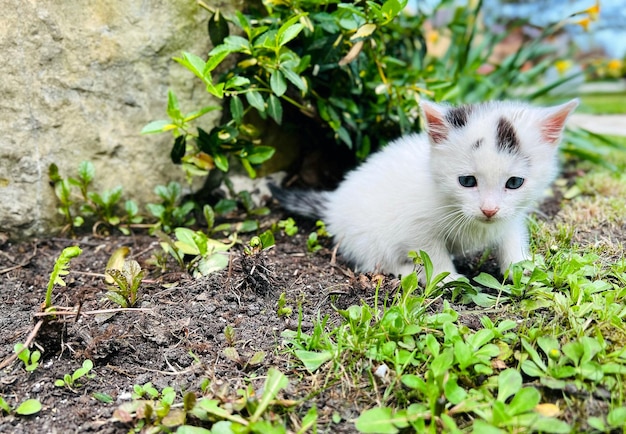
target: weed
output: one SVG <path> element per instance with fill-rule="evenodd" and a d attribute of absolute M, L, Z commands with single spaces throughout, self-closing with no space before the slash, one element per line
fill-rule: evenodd
<path fill-rule="evenodd" d="M 272 231 L 275 232 L 282 229 L 286 235 L 290 236 L 294 236 L 298 232 L 298 228 L 294 219 L 290 217 L 286 219 L 278 221 L 275 225 L 273 225 Z"/>
<path fill-rule="evenodd" d="M 124 206 L 125 216 L 118 217 L 118 210 L 123 191 L 119 186 L 113 189 L 100 192 L 90 191 L 95 175 L 95 168 L 91 162 L 84 161 L 79 164 L 77 177 L 62 178 L 57 167 L 54 163 L 49 166 L 49 177 L 54 187 L 55 193 L 59 201 L 59 211 L 65 218 L 66 228 L 71 229 L 82 226 L 89 219 L 95 228 L 101 222 L 111 227 L 117 228 L 124 234 L 129 235 L 131 225 L 142 223 L 143 217 L 139 215 L 137 204 L 131 200 L 125 201 Z"/>
<path fill-rule="evenodd" d="M 134 260 L 125 260 L 121 269 L 115 268 L 108 268 L 105 273 L 113 280 L 113 284 L 108 285 L 109 290 L 105 295 L 111 301 L 124 308 L 133 307 L 136 303 L 138 299 L 138 291 L 145 273 L 139 264 Z"/>
<path fill-rule="evenodd" d="M 228 359 L 236 363 L 240 366 L 242 370 L 247 371 L 252 368 L 259 365 L 264 362 L 266 355 L 265 351 L 258 351 L 248 358 L 244 358 L 240 356 L 239 352 L 233 347 L 228 347 L 223 350 L 222 354 Z"/>
<path fill-rule="evenodd" d="M 17 407 L 13 408 L 8 404 L 4 398 L 0 396 L 0 414 L 4 412 L 8 414 L 14 413 L 22 416 L 26 416 L 38 413 L 41 410 L 42 406 L 39 400 L 35 399 L 28 399 L 19 404 Z"/>
<path fill-rule="evenodd" d="M 133 401 L 123 404 L 114 411 L 113 419 L 126 423 L 135 423 L 135 429 L 170 432 L 178 427 L 177 432 L 183 433 L 194 432 L 208 432 L 197 426 L 210 424 L 212 432 L 286 433 L 285 423 L 275 412 L 269 410 L 270 406 L 289 406 L 287 402 L 280 403 L 276 398 L 279 392 L 288 385 L 288 380 L 280 371 L 270 368 L 263 386 L 258 395 L 251 387 L 239 390 L 237 399 L 215 399 L 207 397 L 197 398 L 194 393 L 188 392 L 182 396 L 182 402 L 176 402 L 176 392 L 170 387 L 165 387 L 161 393 L 152 387 L 136 386 Z M 315 425 L 317 414 L 313 408 L 304 417 L 301 424 L 304 429 Z M 209 383 L 205 381 L 204 392 L 208 392 Z M 301 428 L 300 433 L 307 432 Z"/>
<path fill-rule="evenodd" d="M 191 201 L 187 201 L 179 205 L 179 203 L 182 199 L 182 188 L 180 184 L 172 180 L 167 186 L 159 185 L 154 189 L 155 194 L 161 199 L 161 203 L 150 203 L 146 205 L 149 212 L 157 219 L 157 223 L 153 230 L 159 229 L 167 233 L 171 232 L 175 227 L 182 226 L 189 226 L 195 223 L 195 218 L 189 215 L 195 209 L 195 204 Z"/>
<path fill-rule="evenodd" d="M 172 256 L 179 264 L 183 268 L 185 268 L 195 276 L 207 275 L 213 272 L 221 270 L 228 266 L 229 258 L 225 253 L 237 242 L 237 238 L 236 234 L 231 235 L 229 244 L 212 239 L 202 231 L 194 231 L 187 228 L 180 227 L 173 230 L 177 239 L 173 240 L 165 234 L 157 232 L 157 234 L 161 240 L 161 245 L 164 251 Z M 186 265 L 185 261 L 185 254 L 193 257 Z"/>
<path fill-rule="evenodd" d="M 63 276 L 69 275 L 69 266 L 70 260 L 80 255 L 82 251 L 77 245 L 65 248 L 55 262 L 53 270 L 50 276 L 43 306 L 43 310 L 46 311 L 50 309 L 52 305 L 52 292 L 55 285 L 66 286 Z"/>
<path fill-rule="evenodd" d="M 323 248 L 319 243 L 319 238 L 324 237 L 330 237 L 329 233 L 326 231 L 326 227 L 323 221 L 317 219 L 316 224 L 317 228 L 315 232 L 310 233 L 307 239 L 307 249 L 309 253 L 314 253 Z"/>
<path fill-rule="evenodd" d="M 234 345 L 236 337 L 236 333 L 234 327 L 231 325 L 226 325 L 224 329 L 224 335 L 227 345 L 232 346 Z"/>
<path fill-rule="evenodd" d="M 55 386 L 60 387 L 65 387 L 72 391 L 76 388 L 82 386 L 82 384 L 78 383 L 78 380 L 84 377 L 87 378 L 92 378 L 96 375 L 90 373 L 93 367 L 93 362 L 88 359 L 83 361 L 82 366 L 74 371 L 72 374 L 65 374 L 63 379 L 58 379 L 54 381 Z"/>
<path fill-rule="evenodd" d="M 293 310 L 291 306 L 287 305 L 286 296 L 284 292 L 282 292 L 279 297 L 278 301 L 277 302 L 277 315 L 279 316 L 283 316 L 290 317 L 293 312 Z"/>
<path fill-rule="evenodd" d="M 41 353 L 37 350 L 31 352 L 30 350 L 21 343 L 16 343 L 14 346 L 14 351 L 17 355 L 18 359 L 20 359 L 24 364 L 26 371 L 31 372 L 37 369 L 39 365 L 39 361 L 41 357 Z"/>

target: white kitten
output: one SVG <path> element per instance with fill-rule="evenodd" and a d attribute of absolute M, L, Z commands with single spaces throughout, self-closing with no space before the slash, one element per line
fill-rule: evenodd
<path fill-rule="evenodd" d="M 455 107 L 426 102 L 421 103 L 427 133 L 401 137 L 370 158 L 347 176 L 335 191 L 323 192 L 273 189 L 274 195 L 285 208 L 299 214 L 322 219 L 339 245 L 339 251 L 361 271 L 376 271 L 404 275 L 413 271 L 414 265 L 407 255 L 409 251 L 425 250 L 432 260 L 435 273 L 449 271 L 452 278 L 458 277 L 451 258 L 494 246 L 503 273 L 511 264 L 529 258 L 528 235 L 525 219 L 529 211 L 557 175 L 557 150 L 566 118 L 578 103 L 576 99 L 563 105 L 549 108 L 536 108 L 516 102 L 493 102 Z"/>

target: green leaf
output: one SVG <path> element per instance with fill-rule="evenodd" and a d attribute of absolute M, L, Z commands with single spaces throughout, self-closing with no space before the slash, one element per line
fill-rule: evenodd
<path fill-rule="evenodd" d="M 170 154 L 171 159 L 174 164 L 182 164 L 182 159 L 185 155 L 186 151 L 186 135 L 181 135 L 176 137 L 173 145 Z"/>
<path fill-rule="evenodd" d="M 229 36 L 229 30 L 228 23 L 219 9 L 218 8 L 214 14 L 211 17 L 208 22 L 208 31 L 210 39 L 213 45 L 216 46 L 223 43 L 224 39 Z"/>
<path fill-rule="evenodd" d="M 3 397 L 0 396 L 0 409 L 6 412 L 6 413 L 10 413 L 11 409 L 10 407 Z"/>
<path fill-rule="evenodd" d="M 178 99 L 172 91 L 168 91 L 168 98 L 167 113 L 169 117 L 173 120 L 178 121 L 182 120 L 182 114 L 180 110 Z"/>
<path fill-rule="evenodd" d="M 209 56 L 209 57 L 202 71 L 202 75 L 204 80 L 208 84 L 212 83 L 211 72 L 220 65 L 222 61 L 226 58 L 229 53 L 228 51 L 219 51 Z"/>
<path fill-rule="evenodd" d="M 205 80 L 204 69 L 205 71 L 206 63 L 198 56 L 187 52 L 183 52 L 183 58 L 174 58 L 174 60 L 181 64 L 189 70 L 200 79 Z"/>
<path fill-rule="evenodd" d="M 16 408 L 15 412 L 20 415 L 31 415 L 39 412 L 42 408 L 42 404 L 36 399 L 28 399 L 23 402 Z"/>
<path fill-rule="evenodd" d="M 613 409 L 608 413 L 607 420 L 608 424 L 612 427 L 616 427 L 617 428 L 626 426 L 626 407 L 618 407 Z"/>
<path fill-rule="evenodd" d="M 333 358 L 332 352 L 328 351 L 324 351 L 318 352 L 302 350 L 295 350 L 294 352 L 296 356 L 304 365 L 307 370 L 311 373 L 315 372 L 320 366 Z"/>
<path fill-rule="evenodd" d="M 172 124 L 170 120 L 156 120 L 158 121 L 153 121 L 149 123 L 141 129 L 141 134 L 150 134 L 159 133 L 175 129 L 176 125 Z"/>
<path fill-rule="evenodd" d="M 365 411 L 355 420 L 355 426 L 358 431 L 362 433 L 396 434 L 400 431 L 394 424 L 394 417 L 393 410 L 388 407 L 377 407 Z"/>
<path fill-rule="evenodd" d="M 536 420 L 531 426 L 532 431 L 535 432 L 557 434 L 568 434 L 572 432 L 572 427 L 564 421 L 551 417 L 544 417 Z"/>
<path fill-rule="evenodd" d="M 197 118 L 198 118 L 211 111 L 218 110 L 222 108 L 219 106 L 207 106 L 200 109 L 190 113 L 186 114 L 184 118 L 184 122 L 188 122 Z"/>
<path fill-rule="evenodd" d="M 503 288 L 503 284 L 499 281 L 489 274 L 482 272 L 477 276 L 472 279 L 481 285 L 485 286 L 485 287 L 497 290 L 501 290 Z"/>
<path fill-rule="evenodd" d="M 287 89 L 287 84 L 283 73 L 279 70 L 274 70 L 270 76 L 270 86 L 274 94 L 279 97 L 285 93 Z"/>
<path fill-rule="evenodd" d="M 114 402 L 114 399 L 109 395 L 105 393 L 95 392 L 91 395 L 99 401 L 107 404 L 110 403 Z"/>
<path fill-rule="evenodd" d="M 241 100 L 237 95 L 233 95 L 230 100 L 230 109 L 231 115 L 237 124 L 241 124 L 243 120 L 244 112 L 244 108 L 243 104 Z"/>
<path fill-rule="evenodd" d="M 519 415 L 528 412 L 532 411 L 535 407 L 541 400 L 541 393 L 536 389 L 532 387 L 527 387 L 520 390 L 515 395 L 508 406 L 508 411 L 510 415 Z"/>
<path fill-rule="evenodd" d="M 249 163 L 256 164 L 261 164 L 268 160 L 273 156 L 275 152 L 275 148 L 268 146 L 256 146 L 251 149 L 253 150 L 247 155 L 246 159 L 251 162 Z"/>
<path fill-rule="evenodd" d="M 511 396 L 517 393 L 521 389 L 522 383 L 522 378 L 519 372 L 514 369 L 510 368 L 501 372 L 498 377 L 498 391 L 497 400 L 503 402 L 504 402 Z"/>
<path fill-rule="evenodd" d="M 272 119 L 279 125 L 283 124 L 282 123 L 283 109 L 280 100 L 275 95 L 271 94 L 268 99 L 267 112 Z"/>
<path fill-rule="evenodd" d="M 228 172 L 229 166 L 228 156 L 224 154 L 218 153 L 217 153 L 213 155 L 213 156 L 216 167 L 220 170 L 224 172 Z"/>
<path fill-rule="evenodd" d="M 259 237 L 261 241 L 261 244 L 263 249 L 267 249 L 275 245 L 275 238 L 273 232 L 270 230 L 266 230 L 266 231 L 260 234 Z"/>
<path fill-rule="evenodd" d="M 289 81 L 293 84 L 299 89 L 304 92 L 307 90 L 307 86 L 305 82 L 296 72 L 291 69 L 281 66 L 280 70 L 288 81 Z"/>
<path fill-rule="evenodd" d="M 84 183 L 88 183 L 92 181 L 95 176 L 95 169 L 93 164 L 89 161 L 84 161 L 79 164 L 78 173 L 80 178 Z"/>
<path fill-rule="evenodd" d="M 203 276 L 225 269 L 229 263 L 229 259 L 227 255 L 220 253 L 215 253 L 205 258 L 202 258 L 198 263 L 198 270 Z"/>
<path fill-rule="evenodd" d="M 125 297 L 117 292 L 113 291 L 108 291 L 105 295 L 109 300 L 123 308 L 128 308 L 129 304 Z"/>
<path fill-rule="evenodd" d="M 496 427 L 481 419 L 476 419 L 473 424 L 472 434 L 507 434 L 507 432 Z"/>
<path fill-rule="evenodd" d="M 196 426 L 188 425 L 182 425 L 177 428 L 176 434 L 218 434 L 214 427 L 213 431 L 206 428 Z M 232 433 L 233 431 L 229 429 L 229 430 L 225 432 Z M 220 422 L 226 422 L 229 424 L 232 422 L 222 421 Z"/>
<path fill-rule="evenodd" d="M 285 45 L 290 41 L 297 37 L 298 34 L 303 30 L 304 26 L 300 23 L 295 23 L 283 29 L 284 25 L 279 29 L 278 34 L 278 42 L 281 47 Z"/>
<path fill-rule="evenodd" d="M 269 405 L 271 401 L 275 398 L 280 390 L 286 388 L 288 384 L 288 379 L 284 374 L 275 368 L 271 367 L 268 371 L 267 378 L 264 385 L 263 392 L 256 410 L 250 419 L 253 422 L 258 420 Z"/>
<path fill-rule="evenodd" d="M 249 104 L 256 109 L 261 113 L 265 113 L 265 104 L 264 100 L 262 96 L 259 92 L 255 91 L 252 91 L 245 93 L 246 98 Z"/>
<path fill-rule="evenodd" d="M 468 395 L 466 391 L 461 387 L 457 383 L 457 378 L 452 375 L 444 385 L 444 392 L 447 399 L 453 404 L 458 404 L 462 402 Z"/>

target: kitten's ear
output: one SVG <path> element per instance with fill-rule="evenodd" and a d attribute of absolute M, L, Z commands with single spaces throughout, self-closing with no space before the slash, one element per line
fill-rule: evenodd
<path fill-rule="evenodd" d="M 579 105 L 579 99 L 574 99 L 566 103 L 549 109 L 548 108 L 547 116 L 541 122 L 541 129 L 542 139 L 547 143 L 555 145 L 559 143 L 565 124 L 567 118 L 573 110 Z"/>
<path fill-rule="evenodd" d="M 446 109 L 444 106 L 427 101 L 421 99 L 420 105 L 426 125 L 426 129 L 432 144 L 438 144 L 444 141 L 448 135 L 450 126 L 446 123 L 445 116 Z"/>

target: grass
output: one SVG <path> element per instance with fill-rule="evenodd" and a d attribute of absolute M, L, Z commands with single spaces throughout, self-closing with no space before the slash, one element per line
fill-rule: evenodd
<path fill-rule="evenodd" d="M 607 93 L 594 93 L 581 95 L 581 105 L 577 111 L 582 113 L 597 114 L 621 114 L 626 113 L 626 92 Z"/>
<path fill-rule="evenodd" d="M 626 425 L 626 326 L 626 261 L 623 257 L 623 243 L 625 239 L 626 177 L 622 171 L 616 173 L 582 164 L 579 169 L 586 172 L 576 180 L 573 188 L 561 182 L 563 193 L 571 192 L 553 220 L 535 222 L 533 229 L 535 260 L 515 267 L 509 281 L 500 281 L 486 274 L 478 276 L 470 289 L 419 287 L 414 274 L 404 278 L 398 292 L 390 299 L 378 298 L 374 307 L 364 304 L 341 311 L 344 321 L 339 326 L 329 327 L 325 319 L 318 321 L 311 335 L 288 331 L 283 336 L 293 355 L 311 375 L 324 378 L 327 384 L 340 383 L 348 398 L 372 403 L 354 422 L 359 432 L 395 433 L 407 428 L 417 432 L 486 433 L 528 432 L 566 433 L 573 432 L 623 432 Z M 469 327 L 465 304 L 482 306 L 471 313 L 480 317 L 480 326 Z M 617 152 L 608 156 L 617 167 L 626 168 L 626 154 Z M 611 398 L 599 401 L 592 397 L 602 391 Z M 624 144 L 626 138 L 614 138 Z"/>

